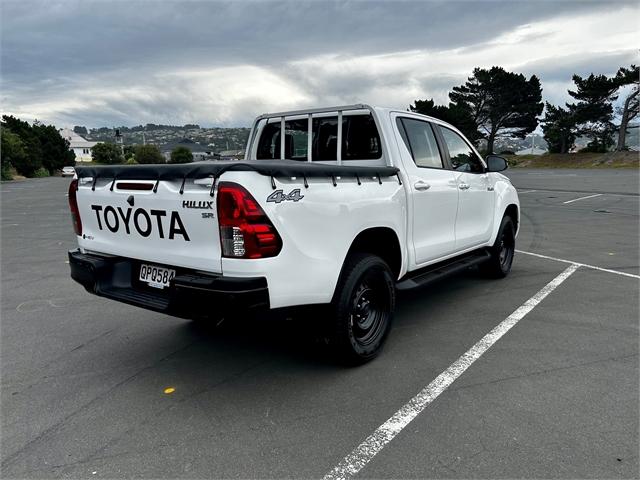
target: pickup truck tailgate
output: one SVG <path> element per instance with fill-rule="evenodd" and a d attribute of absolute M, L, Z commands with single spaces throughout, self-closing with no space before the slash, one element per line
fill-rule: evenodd
<path fill-rule="evenodd" d="M 214 198 L 210 196 L 206 182 L 189 181 L 186 186 L 179 180 L 130 180 L 114 181 L 99 178 L 93 186 L 92 178 L 79 183 L 77 198 L 82 226 L 82 234 L 79 238 L 79 246 L 88 251 L 103 253 L 147 261 L 154 264 L 185 267 L 210 272 L 221 273 L 221 251 L 217 217 Z"/>

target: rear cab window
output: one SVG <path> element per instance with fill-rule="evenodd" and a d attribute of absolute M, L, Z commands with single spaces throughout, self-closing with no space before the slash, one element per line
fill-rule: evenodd
<path fill-rule="evenodd" d="M 380 136 L 374 120 L 370 113 L 365 115 L 359 114 L 355 115 L 343 114 L 342 121 L 342 140 L 341 157 L 342 161 L 359 160 L 380 160 L 383 155 Z M 321 116 L 312 118 L 311 161 L 337 161 L 338 131 L 338 115 L 335 116 Z M 309 161 L 309 129 L 308 118 L 301 119 L 285 119 L 285 127 L 284 158 L 292 160 Z M 281 159 L 281 121 L 278 117 L 269 120 L 263 128 L 258 141 L 256 152 L 256 159 Z"/>

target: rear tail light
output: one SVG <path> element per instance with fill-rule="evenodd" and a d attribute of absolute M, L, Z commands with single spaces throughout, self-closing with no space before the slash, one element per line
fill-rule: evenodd
<path fill-rule="evenodd" d="M 70 185 L 68 194 L 69 204 L 73 226 L 75 232 L 78 236 L 82 235 L 82 225 L 78 207 L 77 199 L 78 181 L 77 179 L 73 179 Z"/>
<path fill-rule="evenodd" d="M 223 257 L 232 258 L 263 258 L 276 256 L 280 251 L 282 244 L 279 234 L 265 213 L 248 191 L 238 184 L 227 182 L 221 182 L 218 187 L 217 206 Z"/>

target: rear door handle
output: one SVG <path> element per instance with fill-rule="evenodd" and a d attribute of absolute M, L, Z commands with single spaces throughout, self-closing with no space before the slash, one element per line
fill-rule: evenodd
<path fill-rule="evenodd" d="M 425 191 L 431 188 L 430 184 L 428 184 L 422 181 L 419 181 L 414 184 L 414 188 L 417 190 L 421 191 Z"/>
<path fill-rule="evenodd" d="M 470 185 L 469 185 L 465 183 L 461 183 L 460 185 L 459 183 L 459 189 L 464 190 L 466 190 L 470 188 Z"/>

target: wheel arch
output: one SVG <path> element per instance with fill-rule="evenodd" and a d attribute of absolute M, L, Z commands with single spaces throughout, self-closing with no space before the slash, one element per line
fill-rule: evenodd
<path fill-rule="evenodd" d="M 402 251 L 397 233 L 392 228 L 386 227 L 372 227 L 361 231 L 353 240 L 343 262 L 343 266 L 349 255 L 355 252 L 369 253 L 380 257 L 387 263 L 393 274 L 394 280 L 398 280 L 402 267 Z"/>
<path fill-rule="evenodd" d="M 519 226 L 519 209 L 518 205 L 512 203 L 507 206 L 503 215 L 503 217 L 506 216 L 510 216 L 512 220 L 514 223 L 515 231 L 518 232 Z"/>

